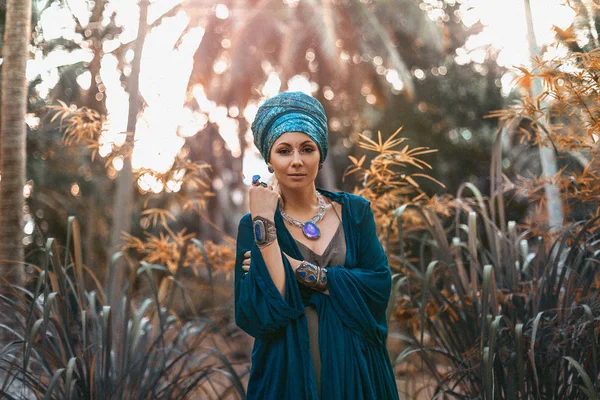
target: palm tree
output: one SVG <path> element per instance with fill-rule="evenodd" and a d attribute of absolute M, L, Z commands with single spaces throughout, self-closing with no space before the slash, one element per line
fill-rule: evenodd
<path fill-rule="evenodd" d="M 2 176 L 0 187 L 0 257 L 3 278 L 9 283 L 22 285 L 24 277 L 22 266 L 24 259 L 23 242 L 23 188 L 25 183 L 26 137 L 26 125 L 25 120 L 28 97 L 26 71 L 26 65 L 29 58 L 29 45 L 31 30 L 32 0 L 8 0 L 6 12 L 5 41 L 3 48 L 2 78 L 3 86 L 2 91 L 0 169 Z"/>
<path fill-rule="evenodd" d="M 413 0 L 379 0 L 370 4 L 357 0 L 332 1 L 320 0 L 283 1 L 279 0 L 207 0 L 203 1 L 187 0 L 180 6 L 190 14 L 190 24 L 183 35 L 198 25 L 204 26 L 204 37 L 194 56 L 194 65 L 188 85 L 190 93 L 198 85 L 202 85 L 209 99 L 227 107 L 236 107 L 240 112 L 237 118 L 243 123 L 242 112 L 250 102 L 256 102 L 261 98 L 260 90 L 271 73 L 276 73 L 281 83 L 280 91 L 287 90 L 289 78 L 302 74 L 318 86 L 315 96 L 323 103 L 332 124 L 330 140 L 333 148 L 352 132 L 360 131 L 375 124 L 392 97 L 399 94 L 411 99 L 414 92 L 410 61 L 404 58 L 398 38 L 402 39 L 412 51 L 439 52 L 444 51 L 445 39 L 443 29 L 426 15 Z M 332 160 L 328 160 L 320 174 L 320 186 L 332 188 L 339 173 L 335 172 Z M 242 152 L 247 148 L 246 129 L 238 129 L 238 138 Z M 231 172 L 236 179 L 241 179 L 241 163 L 236 163 Z M 228 18 L 214 11 L 223 10 L 223 3 L 229 8 Z M 215 62 L 224 61 L 226 70 L 215 68 Z M 191 94 L 187 106 L 193 109 L 196 105 Z M 390 77 L 397 81 L 394 89 L 388 81 Z M 240 122 L 240 128 L 248 125 Z M 212 160 L 203 160 L 212 165 Z"/>
<path fill-rule="evenodd" d="M 279 0 L 245 1 L 230 1 L 231 15 L 227 20 L 213 12 L 208 19 L 205 36 L 195 56 L 194 70 L 189 85 L 203 84 L 210 97 L 221 104 L 237 103 L 242 110 L 251 98 L 256 97 L 252 90 L 265 82 L 268 74 L 262 61 L 267 61 L 279 75 L 284 89 L 292 76 L 305 73 L 322 88 L 329 86 L 336 92 L 344 92 L 355 100 L 362 98 L 361 90 L 365 84 L 375 86 L 389 86 L 384 75 L 376 73 L 378 64 L 397 72 L 404 86 L 403 93 L 410 98 L 415 93 L 410 66 L 398 50 L 394 37 L 394 30 L 400 31 L 407 40 L 425 50 L 442 51 L 445 39 L 441 28 L 427 17 L 413 0 L 380 1 L 370 6 L 359 0 L 338 2 L 310 0 L 286 3 Z M 225 73 L 215 72 L 212 64 L 221 57 L 228 57 L 229 67 Z M 222 39 L 229 39 L 231 48 L 224 48 Z M 190 0 L 187 6 L 194 13 L 194 3 Z M 208 7 L 204 3 L 199 11 L 205 14 Z M 373 60 L 379 56 L 381 61 Z"/>

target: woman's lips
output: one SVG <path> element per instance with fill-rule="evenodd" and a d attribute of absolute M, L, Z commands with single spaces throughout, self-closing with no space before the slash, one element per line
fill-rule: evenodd
<path fill-rule="evenodd" d="M 307 175 L 303 174 L 289 174 L 288 176 L 292 179 L 301 179 Z"/>

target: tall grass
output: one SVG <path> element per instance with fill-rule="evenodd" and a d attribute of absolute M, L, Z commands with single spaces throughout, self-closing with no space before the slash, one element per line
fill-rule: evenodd
<path fill-rule="evenodd" d="M 425 268 L 413 264 L 403 254 L 399 257 L 410 270 L 409 283 L 402 286 L 397 294 L 399 315 L 411 315 L 405 311 L 415 310 L 413 325 L 419 328 L 408 332 L 408 348 L 396 358 L 396 363 L 404 362 L 410 354 L 418 354 L 438 383 L 437 392 L 467 399 L 479 398 L 536 399 L 584 399 L 597 398 L 600 376 L 599 365 L 600 291 L 596 279 L 600 260 L 599 235 L 588 228 L 597 221 L 593 220 L 584 225 L 576 224 L 549 245 L 535 238 L 527 240 L 515 230 L 511 221 L 504 232 L 496 226 L 478 210 L 468 214 L 468 224 L 461 224 L 458 235 L 449 243 L 445 238 L 436 216 L 424 210 L 424 214 L 431 220 L 427 247 L 431 255 Z M 493 233 L 490 241 L 485 236 L 486 229 Z M 425 344 L 424 333 L 431 337 L 430 344 Z M 399 220 L 406 208 L 401 208 L 396 215 Z M 443 372 L 439 365 L 451 367 L 449 372 Z M 413 292 L 403 292 L 401 288 L 411 288 Z"/>
<path fill-rule="evenodd" d="M 430 207 L 418 204 L 405 204 L 393 213 L 399 243 L 405 244 L 388 256 L 403 266 L 404 274 L 402 284 L 395 287 L 391 302 L 395 308 L 392 314 L 410 328 L 402 335 L 395 334 L 407 343 L 407 347 L 395 360 L 396 365 L 416 357 L 437 382 L 433 398 L 487 399 L 597 399 L 600 392 L 599 354 L 600 350 L 600 232 L 597 227 L 600 217 L 572 224 L 557 236 L 538 236 L 520 228 L 515 221 L 506 221 L 501 193 L 492 179 L 492 199 L 484 199 L 479 190 L 470 184 L 464 184 L 457 195 L 454 222 L 449 230 Z M 409 213 L 421 216 L 420 229 L 406 231 L 405 216 Z M 491 176 L 499 178 L 499 146 L 497 146 Z M 417 254 L 407 252 L 406 247 L 419 250 Z M 470 198 L 462 196 L 465 191 L 470 191 Z"/>
<path fill-rule="evenodd" d="M 140 279 L 148 279 L 153 295 L 137 304 L 132 300 L 132 287 L 127 288 L 116 311 L 107 305 L 106 296 L 94 275 L 83 263 L 79 227 L 76 218 L 69 218 L 67 246 L 62 250 L 53 239 L 48 239 L 45 249 L 45 263 L 38 268 L 37 279 L 31 288 L 14 287 L 15 296 L 0 296 L 0 306 L 4 321 L 12 321 L 0 326 L 12 340 L 0 351 L 0 367 L 4 376 L 0 392 L 7 399 L 41 398 L 48 399 L 170 399 L 203 398 L 245 397 L 243 386 L 235 368 L 214 343 L 213 337 L 220 333 L 217 324 L 208 319 L 199 319 L 184 323 L 173 316 L 159 297 L 172 299 L 172 292 L 166 296 L 160 295 L 153 273 L 158 269 L 164 274 L 170 274 L 169 269 L 163 266 L 144 263 L 133 273 Z M 181 290 L 182 284 L 171 274 L 172 291 Z M 86 290 L 85 282 L 92 282 L 92 290 Z M 117 324 L 124 328 L 115 330 Z"/>

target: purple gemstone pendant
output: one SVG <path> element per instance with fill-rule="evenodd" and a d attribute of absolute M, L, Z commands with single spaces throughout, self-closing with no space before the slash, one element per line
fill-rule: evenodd
<path fill-rule="evenodd" d="M 309 239 L 314 240 L 318 239 L 320 236 L 320 231 L 318 227 L 312 222 L 306 222 L 303 226 L 302 230 L 304 235 Z"/>

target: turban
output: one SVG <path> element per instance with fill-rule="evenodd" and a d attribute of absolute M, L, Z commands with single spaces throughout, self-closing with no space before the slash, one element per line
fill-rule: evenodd
<path fill-rule="evenodd" d="M 254 143 L 267 163 L 268 162 L 271 148 L 275 141 L 283 134 L 287 132 L 301 132 L 307 134 L 316 144 L 320 151 L 320 163 L 325 160 L 328 148 L 327 139 L 327 120 L 323 106 L 318 100 L 301 92 L 283 92 L 269 99 L 260 106 L 251 127 L 254 138 Z"/>

